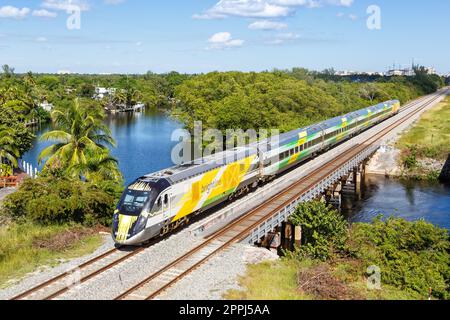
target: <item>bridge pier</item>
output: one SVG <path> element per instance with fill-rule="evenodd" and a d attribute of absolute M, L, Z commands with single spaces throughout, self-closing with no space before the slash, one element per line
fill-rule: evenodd
<path fill-rule="evenodd" d="M 339 181 L 333 185 L 325 191 L 325 201 L 328 205 L 332 205 L 334 207 L 339 210 L 341 209 L 342 199 L 341 195 L 342 189 L 342 181 Z"/>

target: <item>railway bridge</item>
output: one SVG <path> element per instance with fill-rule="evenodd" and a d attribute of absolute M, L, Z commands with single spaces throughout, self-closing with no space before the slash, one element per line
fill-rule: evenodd
<path fill-rule="evenodd" d="M 322 198 L 332 205 L 339 206 L 342 193 L 353 193 L 358 194 L 361 183 L 364 177 L 366 163 L 381 146 L 388 143 L 420 117 L 422 113 L 433 107 L 445 98 L 450 89 L 446 88 L 437 93 L 422 98 L 403 106 L 400 113 L 393 117 L 312 160 L 273 182 L 269 185 L 220 211 L 206 221 L 193 231 L 197 236 L 210 236 L 232 221 L 239 220 L 239 228 L 241 235 L 240 241 L 250 244 L 273 241 L 274 235 L 277 240 L 275 246 L 287 237 L 291 237 L 299 242 L 300 232 L 295 232 L 286 223 L 289 217 L 295 210 L 300 203 Z"/>

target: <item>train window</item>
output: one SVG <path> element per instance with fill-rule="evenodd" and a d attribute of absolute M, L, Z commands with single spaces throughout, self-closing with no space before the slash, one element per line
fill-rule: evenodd
<path fill-rule="evenodd" d="M 165 194 L 164 197 L 164 204 L 167 205 L 169 201 L 169 197 L 168 194 Z"/>
<path fill-rule="evenodd" d="M 156 209 L 159 210 L 161 208 L 162 204 L 161 196 L 160 198 L 159 196 L 156 202 Z"/>
<path fill-rule="evenodd" d="M 291 149 L 289 152 L 289 153 L 291 157 L 294 153 L 294 149 Z"/>
<path fill-rule="evenodd" d="M 297 146 L 295 149 L 295 153 L 299 153 L 300 148 Z"/>

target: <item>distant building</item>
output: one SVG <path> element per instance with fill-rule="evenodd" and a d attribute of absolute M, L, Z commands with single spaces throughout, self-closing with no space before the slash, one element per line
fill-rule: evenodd
<path fill-rule="evenodd" d="M 117 89 L 115 88 L 109 88 L 99 87 L 95 87 L 95 93 L 93 98 L 97 100 L 102 100 L 103 98 L 113 96 L 116 92 Z"/>
<path fill-rule="evenodd" d="M 349 76 L 353 75 L 358 74 L 358 72 L 346 70 L 341 70 L 343 71 L 336 71 L 335 75 L 340 76 Z"/>
<path fill-rule="evenodd" d="M 415 74 L 414 70 L 406 68 L 407 69 L 392 69 L 386 72 L 385 76 L 414 76 Z"/>
<path fill-rule="evenodd" d="M 334 74 L 337 76 L 350 76 L 357 75 L 376 76 L 383 76 L 383 73 L 378 72 L 374 72 L 368 71 L 370 72 L 362 71 L 364 72 L 354 71 L 345 70 L 341 71 L 338 71 Z"/>
<path fill-rule="evenodd" d="M 65 92 L 66 94 L 70 94 L 76 91 L 76 89 L 72 88 L 65 88 Z"/>
<path fill-rule="evenodd" d="M 433 67 L 429 67 L 424 69 L 426 70 L 428 74 L 433 75 L 437 74 L 436 69 Z"/>
<path fill-rule="evenodd" d="M 40 102 L 39 107 L 40 107 L 45 110 L 45 111 L 50 112 L 52 111 L 54 107 L 53 104 L 49 103 L 46 101 L 45 101 L 41 103 Z"/>
<path fill-rule="evenodd" d="M 71 74 L 73 73 L 69 70 L 59 70 L 58 69 L 57 74 L 62 75 Z"/>
<path fill-rule="evenodd" d="M 411 68 L 394 68 L 390 70 L 385 73 L 386 76 L 415 76 L 415 72 L 414 70 L 417 66 L 413 64 Z M 432 75 L 436 74 L 436 69 L 433 67 L 424 67 L 425 70 L 427 74 Z"/>

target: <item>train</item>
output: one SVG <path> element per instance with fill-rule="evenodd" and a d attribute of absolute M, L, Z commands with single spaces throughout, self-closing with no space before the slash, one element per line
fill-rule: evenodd
<path fill-rule="evenodd" d="M 126 245 L 137 246 L 164 235 L 189 223 L 191 218 L 222 203 L 245 194 L 284 173 L 288 170 L 332 148 L 338 144 L 397 114 L 402 106 L 398 100 L 390 100 L 382 103 L 276 136 L 243 147 L 239 147 L 143 176 L 138 178 L 125 189 L 119 201 L 113 216 L 112 237 L 117 245 Z"/>

